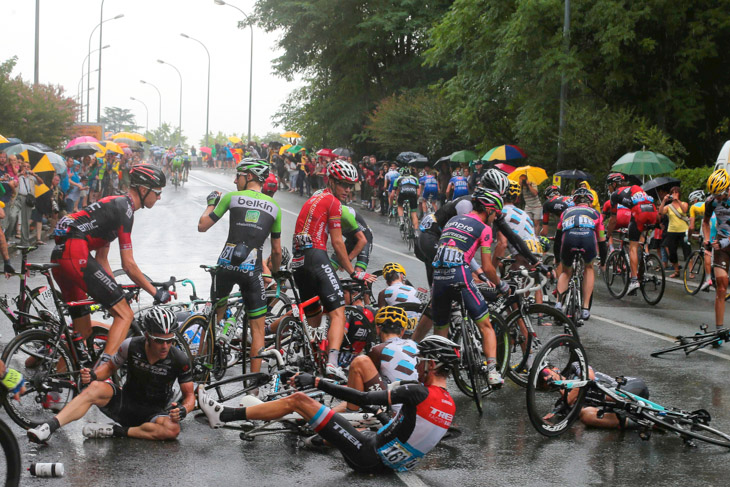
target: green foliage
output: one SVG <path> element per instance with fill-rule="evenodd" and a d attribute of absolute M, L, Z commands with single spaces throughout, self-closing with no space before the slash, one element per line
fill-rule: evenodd
<path fill-rule="evenodd" d="M 114 133 L 125 131 L 136 131 L 142 127 L 136 125 L 135 117 L 131 110 L 117 107 L 104 107 L 104 115 L 100 118 L 100 123 L 104 124 L 105 130 Z"/>
<path fill-rule="evenodd" d="M 177 127 L 174 127 L 167 123 L 163 123 L 160 127 L 151 131 L 148 130 L 144 135 L 154 144 L 159 146 L 168 148 L 177 145 L 179 140 Z M 181 144 L 183 147 L 187 147 L 187 137 L 183 135 L 182 137 Z"/>
<path fill-rule="evenodd" d="M 684 146 L 678 141 L 673 139 L 655 125 L 650 126 L 645 118 L 638 121 L 638 126 L 634 134 L 634 140 L 637 145 L 648 150 L 660 153 L 670 158 L 675 164 L 679 165 L 684 163 L 684 158 L 688 153 Z"/>
<path fill-rule="evenodd" d="M 14 57 L 0 64 L 0 134 L 9 137 L 17 137 L 26 142 L 40 142 L 59 149 L 76 119 L 77 104 L 70 98 L 64 96 L 64 91 L 60 86 L 42 85 L 35 86 L 22 80 L 19 76 L 12 78 L 11 74 L 17 59 Z"/>
<path fill-rule="evenodd" d="M 218 134 L 209 133 L 209 147 L 214 147 L 216 143 L 223 145 L 230 143 L 227 137 L 233 136 L 237 136 L 242 139 L 245 144 L 247 140 L 247 134 L 240 134 L 232 133 L 228 134 L 218 131 Z M 206 146 L 205 137 L 202 137 L 199 142 L 199 146 Z"/>
<path fill-rule="evenodd" d="M 707 167 L 689 168 L 680 168 L 671 173 L 670 176 L 679 179 L 681 183 L 682 192 L 685 199 L 688 194 L 692 191 L 698 189 L 706 190 L 706 186 L 707 180 L 713 170 L 712 165 Z"/>

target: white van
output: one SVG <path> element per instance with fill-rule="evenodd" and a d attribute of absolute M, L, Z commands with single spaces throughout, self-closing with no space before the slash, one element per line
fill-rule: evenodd
<path fill-rule="evenodd" d="M 730 139 L 724 143 L 724 144 L 717 158 L 714 168 L 715 170 L 723 168 L 730 172 L 729 160 L 730 158 Z"/>

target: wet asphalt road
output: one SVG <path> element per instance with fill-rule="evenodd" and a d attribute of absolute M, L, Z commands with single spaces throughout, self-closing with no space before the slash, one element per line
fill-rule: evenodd
<path fill-rule="evenodd" d="M 641 441 L 636 433 L 587 429 L 579 425 L 558 439 L 543 438 L 534 431 L 527 416 L 524 391 L 509 382 L 485 401 L 485 414 L 480 420 L 472 403 L 453 384 L 449 385 L 457 404 L 455 424 L 465 432 L 459 438 L 445 442 L 428 455 L 411 474 L 378 478 L 353 474 L 335 451 L 321 452 L 298 446 L 296 439 L 285 434 L 259 438 L 250 443 L 240 440 L 237 430 L 213 430 L 192 417 L 185 420 L 178 442 L 149 442 L 128 439 L 84 440 L 80 429 L 86 421 L 108 421 L 93 407 L 87 417 L 55 433 L 47 447 L 29 444 L 23 431 L 13 424 L 22 450 L 24 467 L 35 461 L 65 463 L 66 478 L 37 480 L 26 475 L 22 485 L 145 486 L 170 485 L 291 485 L 438 485 L 444 486 L 633 484 L 696 485 L 725 485 L 730 471 L 730 452 L 710 445 L 688 448 L 677 437 L 655 434 L 649 442 Z M 658 307 L 647 306 L 639 295 L 616 301 L 609 296 L 602 281 L 597 282 L 592 318 L 580 332 L 591 365 L 608 374 L 641 376 L 649 385 L 653 401 L 690 410 L 705 408 L 711 412 L 713 426 L 730 432 L 730 385 L 726 377 L 730 364 L 730 347 L 708 353 L 698 352 L 686 358 L 681 354 L 659 359 L 649 357 L 652 350 L 669 345 L 668 336 L 694 333 L 701 323 L 713 323 L 712 294 L 686 295 L 678 283 L 670 283 Z M 233 190 L 232 175 L 195 170 L 184 189 L 167 188 L 155 208 L 136 212 L 133 239 L 136 259 L 143 272 L 160 281 L 172 275 L 194 279 L 201 295 L 208 295 L 209 276 L 197 266 L 214 262 L 226 238 L 228 221 L 226 217 L 204 235 L 195 230 L 206 196 L 212 189 Z M 394 259 L 404 266 L 412 283 L 425 285 L 424 266 L 409 254 L 396 229 L 372 213 L 364 212 L 376 238 L 370 268 L 375 269 Z M 305 199 L 288 193 L 278 193 L 276 198 L 283 208 L 283 243 L 289 245 L 297 212 Z M 30 261 L 46 262 L 52 247 L 48 244 L 34 253 Z M 3 316 L 0 328 L 3 345 L 12 337 L 12 330 Z M 0 292 L 16 295 L 17 281 L 2 281 Z M 113 268 L 120 267 L 116 243 L 109 254 Z M 4 410 L 0 418 L 11 424 Z"/>

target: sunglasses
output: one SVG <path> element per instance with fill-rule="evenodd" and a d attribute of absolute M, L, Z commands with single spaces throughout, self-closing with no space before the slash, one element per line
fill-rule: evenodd
<path fill-rule="evenodd" d="M 155 189 L 149 188 L 149 191 L 153 193 L 157 196 L 160 196 L 162 192 L 162 189 Z"/>
<path fill-rule="evenodd" d="M 337 185 L 346 189 L 352 189 L 354 186 L 354 184 L 346 183 L 342 182 L 338 182 Z"/>
<path fill-rule="evenodd" d="M 174 345 L 178 342 L 176 337 L 166 338 L 156 337 L 148 335 L 148 338 L 155 343 L 159 345 L 168 344 Z"/>

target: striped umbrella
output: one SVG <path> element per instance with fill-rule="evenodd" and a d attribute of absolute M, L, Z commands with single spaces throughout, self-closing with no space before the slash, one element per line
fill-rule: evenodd
<path fill-rule="evenodd" d="M 527 157 L 526 153 L 520 148 L 514 145 L 501 145 L 503 146 L 494 147 L 484 155 L 481 159 L 485 161 L 506 161 L 525 158 Z"/>

